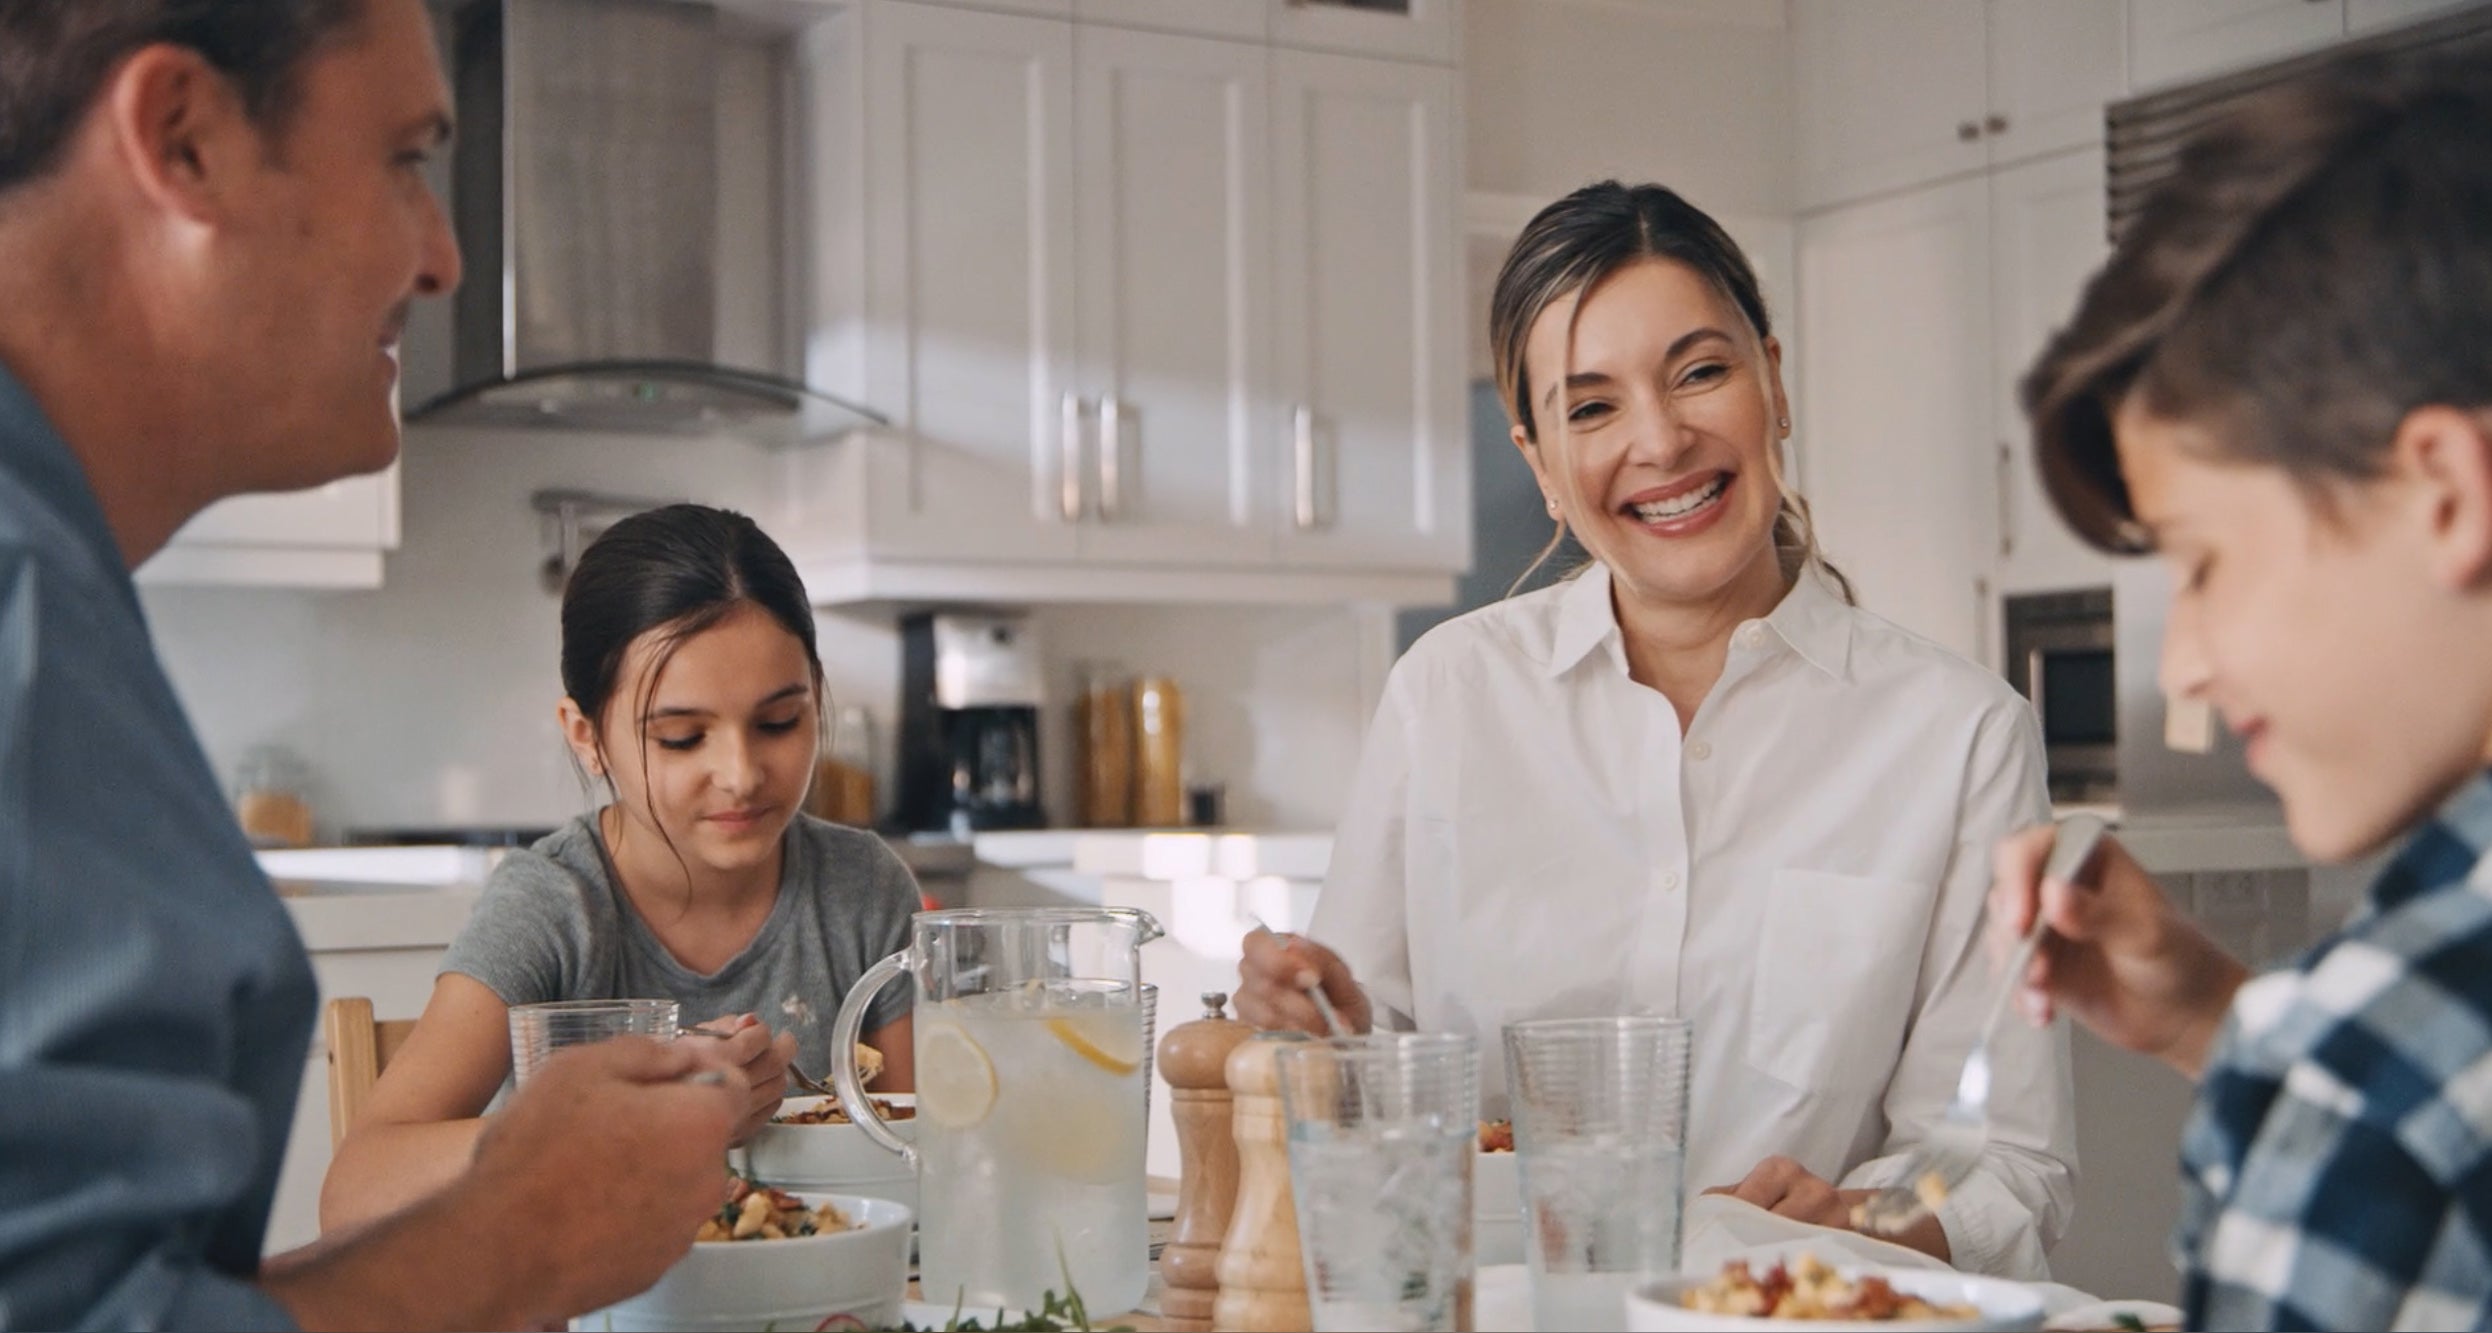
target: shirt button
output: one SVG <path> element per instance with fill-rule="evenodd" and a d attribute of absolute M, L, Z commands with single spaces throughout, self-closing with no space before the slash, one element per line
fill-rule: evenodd
<path fill-rule="evenodd" d="M 1701 762 L 1709 758 L 1712 752 L 1712 748 L 1706 741 L 1695 741 L 1687 747 L 1687 755 L 1692 761 Z"/>
<path fill-rule="evenodd" d="M 1665 871 L 1660 878 L 1662 888 L 1667 891 L 1674 891 L 1680 883 L 1680 877 L 1676 871 Z"/>

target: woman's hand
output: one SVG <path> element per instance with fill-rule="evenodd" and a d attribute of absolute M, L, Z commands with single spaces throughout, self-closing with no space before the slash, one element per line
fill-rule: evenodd
<path fill-rule="evenodd" d="M 739 1068 L 745 1085 L 746 1111 L 734 1134 L 732 1142 L 740 1146 L 774 1117 L 782 1103 L 789 1065 L 797 1048 L 794 1033 L 774 1034 L 756 1015 L 748 1013 L 717 1020 L 696 1029 L 719 1038 L 719 1056 L 726 1062 Z"/>
<path fill-rule="evenodd" d="M 1245 936 L 1235 1001 L 1240 1019 L 1259 1028 L 1302 1031 L 1321 1036 L 1330 1035 L 1321 1012 L 1305 991 L 1319 983 L 1343 1025 L 1350 1033 L 1366 1033 L 1372 1024 L 1369 1002 L 1345 963 L 1329 950 L 1299 935 L 1277 933 L 1259 928 Z"/>
<path fill-rule="evenodd" d="M 1853 1222 L 1854 1208 L 1865 1202 L 1877 1191 L 1865 1189 L 1840 1189 L 1791 1158 L 1777 1156 L 1764 1159 L 1737 1185 L 1712 1187 L 1703 1193 L 1726 1194 L 1792 1220 L 1846 1230 L 1857 1230 Z M 1905 1231 L 1876 1237 L 1929 1253 L 1944 1261 L 1951 1260 L 1951 1248 L 1936 1217 L 1925 1215 Z"/>
<path fill-rule="evenodd" d="M 1990 941 L 1997 957 L 2006 958 L 2040 909 L 2050 927 L 2020 984 L 2019 1002 L 2027 1017 L 2039 1025 L 2062 1009 L 2109 1042 L 2160 1059 L 2194 1079 L 2199 1077 L 2215 1035 L 2247 971 L 2175 908 L 2133 858 L 2112 839 L 2105 839 L 2076 884 L 2040 881 L 2053 840 L 2052 827 L 2023 830 L 2000 843 L 1994 858 L 1995 879 L 1989 902 Z"/>

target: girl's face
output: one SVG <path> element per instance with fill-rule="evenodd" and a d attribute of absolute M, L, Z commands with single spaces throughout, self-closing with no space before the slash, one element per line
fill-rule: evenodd
<path fill-rule="evenodd" d="M 2484 762 L 2492 700 L 2492 647 L 2474 589 L 2492 558 L 2492 533 L 2463 531 L 2468 513 L 2488 507 L 2479 480 L 2471 500 L 2400 445 L 2385 478 L 2336 487 L 2325 509 L 2278 467 L 2222 460 L 2203 427 L 2148 415 L 2132 394 L 2114 417 L 2118 454 L 2136 516 L 2173 572 L 2175 586 L 2160 665 L 2166 695 L 2209 703 L 2246 743 L 2249 769 L 2280 796 L 2294 842 L 2317 860 L 2343 860 L 2379 846 L 2425 816 Z"/>
<path fill-rule="evenodd" d="M 1558 299 L 1539 315 L 1526 337 L 1525 360 L 1538 441 L 1515 428 L 1512 436 L 1572 532 L 1608 569 L 1620 594 L 1648 602 L 1698 603 L 1717 598 L 1760 559 L 1773 559 L 1772 531 L 1781 496 L 1771 462 L 1787 407 L 1779 375 L 1779 346 L 1772 338 L 1758 340 L 1738 308 L 1693 270 L 1670 260 L 1645 260 L 1620 270 L 1594 285 L 1579 303 Z"/>
<path fill-rule="evenodd" d="M 627 845 L 639 840 L 633 859 L 673 847 L 687 865 L 725 874 L 751 870 L 775 856 L 781 835 L 801 808 L 813 772 L 819 738 L 813 673 L 801 642 L 759 607 L 745 602 L 710 627 L 676 645 L 651 687 L 651 674 L 666 638 L 663 629 L 646 632 L 631 644 L 603 718 L 590 720 L 567 698 L 561 707 L 566 732 L 583 765 L 612 780 Z"/>

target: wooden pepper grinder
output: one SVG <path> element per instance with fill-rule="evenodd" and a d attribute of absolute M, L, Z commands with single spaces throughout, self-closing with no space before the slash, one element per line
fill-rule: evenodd
<path fill-rule="evenodd" d="M 1181 1153 L 1180 1184 L 1174 1227 L 1162 1255 L 1163 1292 L 1161 1306 L 1164 1322 L 1174 1330 L 1211 1330 L 1221 1247 L 1234 1210 L 1240 1173 L 1226 1068 L 1234 1049 L 1254 1034 L 1254 1028 L 1225 1015 L 1226 992 L 1203 993 L 1204 1015 L 1171 1030 L 1158 1047 L 1158 1068 L 1171 1089 L 1171 1113 Z"/>
<path fill-rule="evenodd" d="M 1287 1156 L 1287 1124 L 1280 1097 L 1276 1056 L 1282 1042 L 1303 1038 L 1300 1033 L 1266 1032 L 1239 1043 L 1227 1059 L 1239 1173 L 1236 1207 L 1217 1262 L 1218 1291 L 1213 1314 L 1215 1328 L 1233 1333 L 1284 1333 L 1312 1328 Z"/>

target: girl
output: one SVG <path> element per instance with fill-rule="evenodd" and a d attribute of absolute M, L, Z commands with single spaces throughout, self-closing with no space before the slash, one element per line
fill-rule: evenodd
<path fill-rule="evenodd" d="M 1751 266 L 1718 224 L 1667 189 L 1602 182 L 1546 208 L 1519 237 L 1493 293 L 1491 339 L 1513 439 L 1538 480 L 1549 514 L 1594 557 L 1576 579 L 1459 617 L 1422 638 L 1390 673 L 1311 928 L 1331 948 L 1259 933 L 1247 939 L 1240 1012 L 1266 1026 L 1318 1027 L 1302 987 L 1319 981 L 1348 1020 L 1473 1033 L 1492 1054 L 1507 1021 L 1653 1011 L 1694 1020 L 1695 1115 L 1687 1178 L 1805 1221 L 1848 1227 L 1852 1205 L 1905 1169 L 1903 1157 L 1943 1112 L 1993 993 L 1975 947 L 1992 843 L 2048 812 L 2032 711 L 1997 677 L 1850 605 L 1847 584 L 1818 558 L 1800 499 L 1781 482 L 1777 457 L 1790 428 L 1780 355 Z M 2073 1140 L 2062 1034 L 2029 1030 L 1991 1050 L 1997 1074 L 1985 1166 L 1905 1239 L 1968 1270 L 2036 1277 L 2071 1208 Z M 1503 1065 L 1489 1053 L 1481 1078 L 1496 1115 Z"/>
<path fill-rule="evenodd" d="M 472 917 L 447 954 L 427 1009 L 340 1146 L 323 1189 L 324 1228 L 387 1212 L 452 1180 L 471 1157 L 482 1114 L 511 1073 L 508 1006 L 536 1001 L 651 996 L 678 999 L 684 1023 L 726 1034 L 723 1052 L 744 1070 L 750 1090 L 739 1142 L 775 1113 L 791 1059 L 818 1078 L 851 1054 L 827 1049 L 828 1020 L 853 982 L 879 959 L 904 947 L 919 894 L 907 870 L 876 837 L 801 814 L 819 743 L 823 688 L 810 605 L 786 555 L 746 516 L 688 503 L 645 512 L 618 522 L 585 550 L 563 593 L 560 726 L 582 771 L 607 786 L 608 802 L 495 868 Z M 912 1087 L 912 1047 L 905 991 L 888 988 L 867 1018 L 865 1040 L 884 1056 L 883 1091 Z"/>

